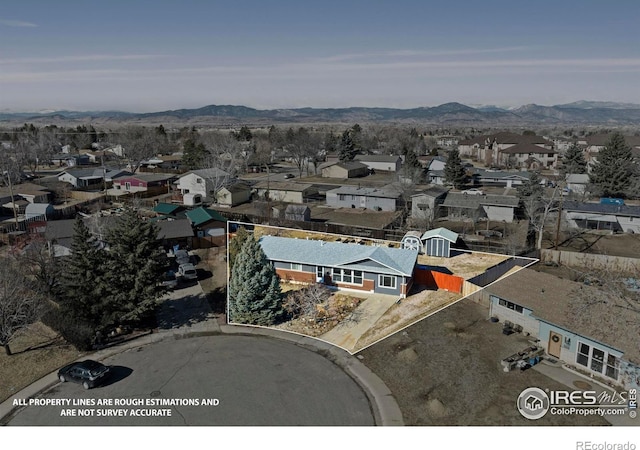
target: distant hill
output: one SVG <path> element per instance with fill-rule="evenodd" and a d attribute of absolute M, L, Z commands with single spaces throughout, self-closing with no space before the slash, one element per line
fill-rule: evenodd
<path fill-rule="evenodd" d="M 592 101 L 579 101 L 573 103 L 551 106 L 531 104 L 508 110 L 494 106 L 484 106 L 476 108 L 454 102 L 432 107 L 422 107 L 407 109 L 364 107 L 332 108 L 303 108 L 260 110 L 240 105 L 211 105 L 193 109 L 183 109 L 146 113 L 131 113 L 119 111 L 48 111 L 44 113 L 18 113 L 0 112 L 0 123 L 32 122 L 39 123 L 75 122 L 80 123 L 167 123 L 226 125 L 250 124 L 257 125 L 292 123 L 318 123 L 393 122 L 444 125 L 515 126 L 540 125 L 640 125 L 640 104 Z"/>

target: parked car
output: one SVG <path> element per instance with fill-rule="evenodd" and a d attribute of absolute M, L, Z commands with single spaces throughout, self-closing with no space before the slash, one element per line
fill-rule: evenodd
<path fill-rule="evenodd" d="M 93 388 L 104 382 L 110 372 L 110 368 L 100 363 L 93 360 L 84 360 L 84 361 L 72 363 L 62 368 L 58 371 L 58 377 L 61 382 L 65 382 L 70 381 L 82 384 L 85 389 Z"/>
<path fill-rule="evenodd" d="M 180 249 L 182 250 L 176 250 L 175 255 L 176 263 L 178 266 L 184 264 L 188 263 L 191 261 L 190 256 L 187 250 Z"/>
<path fill-rule="evenodd" d="M 285 174 L 284 177 L 286 179 L 290 179 L 296 177 L 292 174 L 288 173 L 289 174 Z"/>
<path fill-rule="evenodd" d="M 187 264 L 181 264 L 178 269 L 178 276 L 185 280 L 197 280 L 197 271 L 194 265 L 190 263 L 185 263 Z"/>
<path fill-rule="evenodd" d="M 172 270 L 171 270 L 164 273 L 161 278 L 161 286 L 165 287 L 168 289 L 173 289 L 177 287 L 178 281 L 176 275 L 176 273 Z"/>
<path fill-rule="evenodd" d="M 470 188 L 472 189 L 469 189 L 462 191 L 463 194 L 468 195 L 484 195 L 484 193 L 482 190 L 474 188 Z"/>

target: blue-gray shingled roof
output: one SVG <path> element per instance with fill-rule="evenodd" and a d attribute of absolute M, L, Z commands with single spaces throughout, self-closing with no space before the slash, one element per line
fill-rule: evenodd
<path fill-rule="evenodd" d="M 386 274 L 411 276 L 419 253 L 415 250 L 382 247 L 315 240 L 287 238 L 271 236 L 262 236 L 259 241 L 264 252 L 269 260 L 288 262 L 328 267 L 347 267 L 353 269 Z M 366 265 L 366 261 L 372 261 L 384 267 L 374 267 Z"/>
<path fill-rule="evenodd" d="M 455 244 L 458 238 L 458 234 L 452 231 L 445 228 L 440 227 L 435 229 L 429 230 L 424 233 L 421 238 L 422 241 L 434 237 L 441 237 L 446 239 Z"/>
<path fill-rule="evenodd" d="M 614 215 L 634 217 L 640 217 L 640 206 L 621 205 L 593 203 L 585 203 L 570 201 L 565 201 L 562 208 L 566 211 L 570 211 L 590 213 L 610 214 Z"/>

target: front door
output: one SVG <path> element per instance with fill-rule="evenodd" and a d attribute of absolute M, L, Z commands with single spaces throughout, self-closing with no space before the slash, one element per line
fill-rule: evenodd
<path fill-rule="evenodd" d="M 550 331 L 548 346 L 548 354 L 557 358 L 560 358 L 562 338 L 563 336 L 553 331 Z"/>

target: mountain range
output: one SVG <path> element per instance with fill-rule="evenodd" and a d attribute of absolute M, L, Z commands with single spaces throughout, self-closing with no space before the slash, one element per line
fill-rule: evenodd
<path fill-rule="evenodd" d="M 0 123 L 32 122 L 45 124 L 56 123 L 139 123 L 143 124 L 176 123 L 222 125 L 264 125 L 281 123 L 348 123 L 385 122 L 469 126 L 585 125 L 615 126 L 630 125 L 640 125 L 640 105 L 628 103 L 585 101 L 551 106 L 531 104 L 509 109 L 493 106 L 472 107 L 454 102 L 432 107 L 422 107 L 407 109 L 364 107 L 332 108 L 300 108 L 260 110 L 244 106 L 222 105 L 211 105 L 194 109 L 183 109 L 146 113 L 133 113 L 118 111 L 49 111 L 37 113 L 22 113 L 0 112 Z"/>

